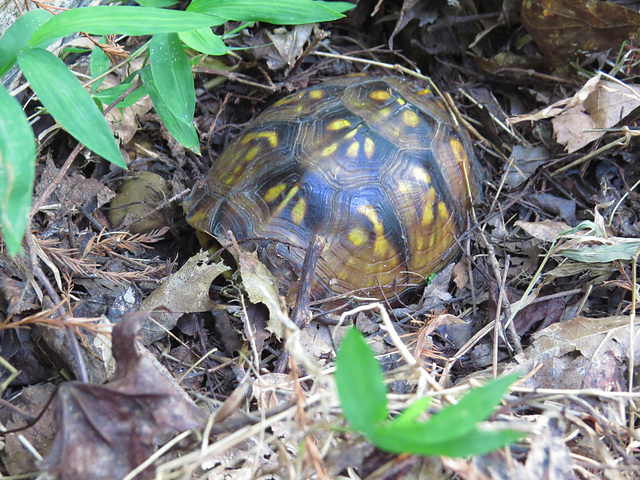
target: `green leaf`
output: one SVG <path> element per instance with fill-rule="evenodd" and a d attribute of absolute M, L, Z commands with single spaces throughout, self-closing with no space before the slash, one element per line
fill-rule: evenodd
<path fill-rule="evenodd" d="M 32 195 L 35 170 L 35 164 L 36 146 L 33 132 L 29 124 L 26 116 L 19 103 L 0 85 L 0 225 L 5 242 L 10 254 L 14 255 L 21 251 L 21 244 L 27 224 Z"/>
<path fill-rule="evenodd" d="M 90 71 L 92 80 L 104 74 L 109 70 L 111 63 L 109 56 L 104 52 L 102 48 L 95 46 L 90 57 Z M 99 80 L 92 83 L 90 91 L 95 92 L 103 82 L 106 77 L 104 77 Z M 103 45 L 107 43 L 106 39 L 103 35 L 98 42 Z"/>
<path fill-rule="evenodd" d="M 479 430 L 477 424 L 489 417 L 509 386 L 518 377 L 510 375 L 491 382 L 485 386 L 473 389 L 459 400 L 457 404 L 446 407 L 425 422 L 414 422 L 424 405 L 419 401 L 408 409 L 410 413 L 405 413 L 391 422 L 377 424 L 369 438 L 379 448 L 395 453 L 410 453 L 426 455 L 463 456 L 482 454 L 521 438 L 524 434 L 508 430 Z"/>
<path fill-rule="evenodd" d="M 177 0 L 136 0 L 137 4 L 147 7 L 153 7 L 162 8 L 172 6 L 180 2 Z"/>
<path fill-rule="evenodd" d="M 375 424 L 387 418 L 388 413 L 386 396 L 387 389 L 384 383 L 382 369 L 373 352 L 356 328 L 351 328 L 343 340 L 336 358 L 336 368 L 335 377 L 341 405 L 346 418 L 354 428 L 366 434 L 372 433 Z"/>
<path fill-rule="evenodd" d="M 514 442 L 524 437 L 526 433 L 509 430 L 481 430 L 475 427 L 468 431 L 462 436 L 440 441 L 430 438 L 425 423 L 412 425 L 408 424 L 399 425 L 392 423 L 377 425 L 374 432 L 369 438 L 379 449 L 398 454 L 407 453 L 423 455 L 439 455 L 451 457 L 461 457 L 484 454 Z"/>
<path fill-rule="evenodd" d="M 111 104 L 113 102 L 122 94 L 133 85 L 129 83 L 124 83 L 119 85 L 98 91 L 92 95 L 93 98 L 98 100 L 107 105 Z M 121 102 L 116 105 L 119 108 L 124 108 L 132 105 L 147 94 L 145 86 L 141 86 L 125 97 Z"/>
<path fill-rule="evenodd" d="M 154 82 L 154 79 L 151 73 L 150 65 L 140 70 L 140 74 L 156 111 L 173 137 L 182 145 L 199 155 L 200 151 L 198 135 L 192 123 L 184 123 L 174 116 L 165 103 L 163 98 L 159 93 Z"/>
<path fill-rule="evenodd" d="M 251 0 L 195 0 L 187 7 L 187 11 L 201 13 L 212 14 L 229 20 L 240 21 L 261 21 L 274 24 L 287 25 L 292 25 L 337 20 L 345 16 L 334 9 L 334 2 L 324 2 L 309 0 L 263 0 L 259 1 Z M 343 2 L 336 2 L 336 7 L 345 10 L 356 6 Z"/>
<path fill-rule="evenodd" d="M 509 375 L 493 381 L 483 386 L 471 390 L 454 405 L 447 406 L 432 416 L 424 425 L 428 427 L 430 438 L 441 441 L 461 436 L 473 429 L 477 423 L 486 420 L 493 412 L 496 406 L 501 400 L 508 387 L 517 379 L 517 375 Z"/>
<path fill-rule="evenodd" d="M 176 33 L 154 35 L 149 44 L 149 61 L 154 85 L 165 104 L 176 118 L 186 124 L 192 123 L 195 109 L 195 87 L 188 59 Z"/>
<path fill-rule="evenodd" d="M 112 133 L 98 108 L 85 89 L 64 63 L 51 53 L 43 49 L 35 48 L 22 52 L 18 57 L 18 63 L 25 77 L 30 83 L 43 105 L 63 128 L 92 151 L 119 166 L 126 168 L 122 155 Z"/>
<path fill-rule="evenodd" d="M 162 33 L 185 31 L 223 24 L 225 20 L 214 16 L 202 15 L 198 13 L 147 7 L 125 6 L 97 6 L 77 8 L 62 12 L 49 20 L 36 30 L 28 43 L 33 46 L 81 31 L 94 35 L 120 34 L 127 35 L 150 35 Z"/>
<path fill-rule="evenodd" d="M 16 61 L 18 54 L 24 49 L 29 46 L 29 40 L 35 31 L 53 15 L 42 9 L 27 11 L 11 25 L 0 39 L 0 78 L 13 66 Z"/>
<path fill-rule="evenodd" d="M 219 36 L 215 35 L 211 29 L 212 28 L 205 28 L 203 29 L 193 30 L 186 32 L 180 32 L 179 35 L 180 39 L 188 46 L 196 51 L 210 55 L 223 55 L 227 53 L 227 47 Z"/>

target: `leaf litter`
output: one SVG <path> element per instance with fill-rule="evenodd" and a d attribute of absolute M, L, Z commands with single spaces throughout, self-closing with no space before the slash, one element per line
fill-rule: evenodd
<path fill-rule="evenodd" d="M 408 0 L 396 5 L 361 6 L 342 23 L 281 29 L 259 24 L 227 39 L 243 61 L 202 59 L 195 66 L 198 101 L 195 121 L 206 156 L 198 158 L 173 141 L 143 100 L 109 119 L 132 168 L 164 178 L 161 200 L 142 200 L 161 213 L 167 228 L 136 234 L 120 231 L 108 213 L 124 179 L 84 150 L 75 162 L 63 162 L 72 147 L 61 132 L 47 139 L 39 169 L 31 237 L 26 257 L 12 259 L 0 252 L 0 347 L 3 358 L 22 372 L 5 387 L 3 399 L 29 411 L 26 416 L 0 406 L 2 427 L 17 427 L 43 409 L 51 390 L 37 391 L 35 383 L 59 384 L 56 425 L 46 416 L 27 439 L 42 456 L 48 449 L 36 440 L 58 435 L 44 462 L 36 465 L 14 434 L 6 436 L 1 474 L 21 474 L 44 468 L 61 478 L 123 478 L 146 460 L 150 465 L 138 478 L 197 477 L 216 478 L 425 478 L 518 478 L 631 478 L 638 467 L 638 445 L 632 433 L 638 395 L 633 372 L 637 365 L 637 282 L 633 273 L 640 234 L 638 184 L 640 170 L 633 154 L 638 91 L 633 82 L 637 13 L 603 2 L 524 2 L 521 19 L 509 1 L 494 10 L 478 2 L 428 6 Z M 193 233 L 185 227 L 175 204 L 246 121 L 272 101 L 322 78 L 364 68 L 356 60 L 418 66 L 452 95 L 475 135 L 489 200 L 476 211 L 479 223 L 462 242 L 466 253 L 417 297 L 345 316 L 313 308 L 314 322 L 302 331 L 294 325 L 265 267 L 249 252 L 235 256 L 241 273 L 223 275 L 224 266 L 198 250 Z M 381 361 L 392 411 L 401 411 L 417 399 L 432 395 L 433 413 L 494 374 L 515 369 L 524 374 L 494 417 L 532 425 L 529 439 L 512 448 L 469 459 L 425 458 L 385 454 L 345 428 L 332 379 L 333 359 L 346 321 L 364 330 Z M 113 346 L 120 360 L 114 377 L 109 337 L 95 325 L 128 324 L 134 316 L 142 322 L 141 341 L 166 368 L 163 374 L 135 351 L 131 323 L 124 337 L 114 332 Z M 285 374 L 275 370 L 284 347 L 292 355 Z M 104 88 L 127 77 L 130 72 L 122 62 Z M 65 325 L 76 331 L 85 365 L 78 358 Z M 84 368 L 97 383 L 68 382 L 68 375 L 79 378 Z M 113 39 L 109 47 L 134 51 L 135 45 Z M 591 76 L 585 79 L 568 67 L 573 63 Z M 193 428 L 197 433 L 174 437 L 176 431 Z M 600 23 L 615 25 L 615 36 Z M 80 61 L 72 68 L 86 73 Z M 11 377 L 1 369 L 0 382 Z"/>

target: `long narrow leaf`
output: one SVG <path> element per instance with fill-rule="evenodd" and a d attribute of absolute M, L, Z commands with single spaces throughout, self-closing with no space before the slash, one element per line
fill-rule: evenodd
<path fill-rule="evenodd" d="M 343 340 L 336 359 L 336 368 L 335 377 L 340 401 L 345 417 L 354 428 L 366 434 L 371 434 L 375 424 L 385 419 L 388 415 L 386 395 L 387 389 L 384 383 L 382 370 L 371 349 L 366 343 L 357 329 L 351 328 Z"/>
<path fill-rule="evenodd" d="M 154 85 L 165 104 L 176 118 L 186 124 L 190 124 L 193 119 L 195 108 L 195 87 L 188 59 L 176 33 L 154 35 L 149 44 L 149 61 Z"/>
<path fill-rule="evenodd" d="M 227 53 L 227 47 L 219 36 L 215 35 L 210 27 L 186 32 L 180 32 L 179 35 L 180 39 L 189 47 L 199 52 L 209 55 L 223 55 Z"/>
<path fill-rule="evenodd" d="M 149 65 L 140 70 L 140 74 L 156 111 L 170 133 L 180 144 L 198 154 L 200 154 L 199 140 L 196 130 L 192 123 L 185 123 L 176 118 L 165 104 L 163 97 L 158 93 Z"/>
<path fill-rule="evenodd" d="M 147 7 L 125 6 L 97 6 L 78 8 L 62 12 L 49 20 L 36 31 L 30 41 L 30 45 L 36 45 L 81 31 L 87 33 L 97 35 L 117 34 L 130 35 L 148 35 L 162 33 L 186 31 L 223 24 L 225 20 L 213 15 L 203 15 L 198 13 Z"/>
<path fill-rule="evenodd" d="M 228 20 L 241 21 L 260 21 L 283 25 L 292 25 L 337 20 L 345 16 L 332 8 L 332 2 L 322 2 L 310 0 L 263 0 L 259 1 L 251 0 L 195 0 L 188 6 L 187 11 L 217 15 Z M 338 7 L 345 8 L 345 2 L 335 2 L 339 3 Z M 351 4 L 351 8 L 356 6 Z"/>
<path fill-rule="evenodd" d="M 8 28 L 0 39 L 0 77 L 2 77 L 12 66 L 16 61 L 18 54 L 29 45 L 29 41 L 35 31 L 53 15 L 43 9 L 32 10 L 27 12 L 19 18 Z"/>
<path fill-rule="evenodd" d="M 109 56 L 105 53 L 103 49 L 96 45 L 90 56 L 90 71 L 92 80 L 93 80 L 107 72 L 111 63 Z M 95 92 L 103 82 L 106 77 L 101 77 L 103 78 L 91 84 L 91 91 Z M 97 42 L 101 44 L 106 44 L 106 40 L 104 36 Z"/>
<path fill-rule="evenodd" d="M 26 227 L 31 202 L 35 169 L 36 146 L 33 132 L 19 103 L 0 85 L 0 225 L 9 253 L 13 255 L 21 251 L 21 243 Z"/>
<path fill-rule="evenodd" d="M 460 457 L 484 454 L 518 440 L 526 435 L 526 433 L 512 430 L 480 430 L 475 426 L 461 436 L 440 441 L 429 437 L 429 433 L 425 431 L 425 424 L 410 425 L 406 424 L 401 425 L 384 424 L 376 426 L 374 433 L 369 438 L 379 449 L 398 454 L 407 453 L 423 455 L 439 455 L 451 457 Z"/>
<path fill-rule="evenodd" d="M 35 48 L 21 53 L 18 57 L 18 62 L 23 73 L 44 106 L 63 128 L 92 151 L 119 166 L 127 168 L 114 137 L 100 111 L 85 89 L 64 63 L 53 54 L 43 49 Z"/>

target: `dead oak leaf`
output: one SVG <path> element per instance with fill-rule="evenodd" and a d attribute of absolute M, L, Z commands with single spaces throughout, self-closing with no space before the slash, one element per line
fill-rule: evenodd
<path fill-rule="evenodd" d="M 87 479 L 102 480 L 121 479 L 150 456 L 154 452 L 156 436 L 172 431 L 192 429 L 201 425 L 202 415 L 195 405 L 189 402 L 153 364 L 151 358 L 140 355 L 137 350 L 135 336 L 146 313 L 138 312 L 126 316 L 113 330 L 113 354 L 117 363 L 117 370 L 113 380 L 104 385 L 95 385 L 78 382 L 69 382 L 60 386 L 55 403 L 56 434 L 53 443 L 42 464 L 42 468 L 56 479 L 74 480 Z M 136 478 L 153 478 L 153 472 L 148 468 Z"/>

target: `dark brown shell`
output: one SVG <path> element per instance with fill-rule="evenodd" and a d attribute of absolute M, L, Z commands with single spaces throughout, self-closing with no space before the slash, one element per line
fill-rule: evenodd
<path fill-rule="evenodd" d="M 243 249 L 258 249 L 284 284 L 288 298 L 295 298 L 296 283 L 309 242 L 315 233 L 325 236 L 327 243 L 316 268 L 313 292 L 316 299 L 353 291 L 357 295 L 378 298 L 400 292 L 422 281 L 448 264 L 459 251 L 455 238 L 462 233 L 473 198 L 480 195 L 476 163 L 468 137 L 456 124 L 440 99 L 429 91 L 400 78 L 356 75 L 332 79 L 282 99 L 259 115 L 225 151 L 202 182 L 185 201 L 188 222 L 194 227 L 213 236 L 223 245 L 229 245 L 228 231 L 233 232 Z"/>

